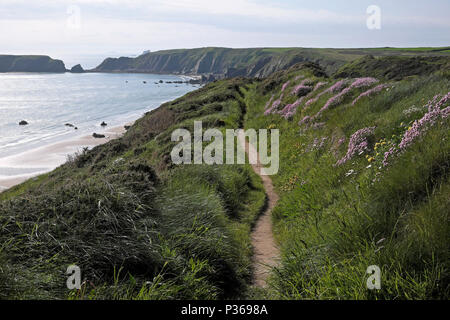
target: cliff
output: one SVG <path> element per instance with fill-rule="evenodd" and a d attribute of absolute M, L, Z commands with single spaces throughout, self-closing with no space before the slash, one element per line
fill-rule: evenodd
<path fill-rule="evenodd" d="M 450 51 L 445 48 L 434 48 L 417 50 L 412 48 L 401 49 L 397 48 L 343 49 L 297 48 L 260 48 L 238 49 L 209 47 L 205 48 L 168 50 L 146 53 L 134 58 L 123 57 L 117 58 L 107 58 L 96 68 L 90 71 L 103 72 L 133 72 L 170 74 L 213 75 L 217 78 L 228 78 L 240 76 L 264 78 L 275 72 L 286 69 L 299 62 L 313 62 L 318 64 L 329 74 L 333 73 L 348 63 L 366 55 L 371 55 L 378 57 L 394 55 L 399 56 L 449 56 Z"/>
<path fill-rule="evenodd" d="M 48 56 L 29 55 L 25 56 L 7 55 L 0 55 L 0 72 L 54 72 L 58 73 L 67 72 L 63 61 L 53 59 Z"/>
<path fill-rule="evenodd" d="M 227 78 L 240 76 L 249 77 L 265 77 L 277 71 L 285 69 L 297 63 L 308 61 L 322 63 L 328 69 L 334 71 L 340 66 L 347 62 L 349 57 L 334 57 L 318 54 L 316 49 L 286 48 L 263 48 L 241 49 L 219 48 L 199 48 L 192 49 L 167 50 L 147 53 L 135 58 L 108 58 L 92 71 L 105 72 L 134 72 L 180 74 L 192 74 L 196 75 L 211 74 L 216 75 L 216 78 Z"/>

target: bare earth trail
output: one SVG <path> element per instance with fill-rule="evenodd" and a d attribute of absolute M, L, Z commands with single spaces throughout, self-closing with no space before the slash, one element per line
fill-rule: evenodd
<path fill-rule="evenodd" d="M 254 272 L 254 286 L 262 288 L 268 285 L 266 281 L 272 268 L 278 265 L 280 258 L 280 253 L 279 249 L 276 245 L 273 235 L 271 215 L 273 209 L 279 199 L 279 197 L 275 191 L 271 180 L 269 176 L 261 174 L 261 168 L 263 167 L 260 162 L 258 154 L 254 146 L 249 144 L 246 140 L 242 131 L 240 131 L 238 137 L 240 145 L 244 148 L 249 157 L 255 157 L 257 160 L 257 164 L 252 165 L 253 171 L 261 177 L 268 201 L 266 209 L 260 216 L 256 223 L 251 235 L 254 254 L 253 258 Z"/>

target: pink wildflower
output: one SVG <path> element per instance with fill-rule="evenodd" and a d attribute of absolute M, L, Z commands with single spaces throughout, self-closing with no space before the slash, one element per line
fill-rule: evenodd
<path fill-rule="evenodd" d="M 381 84 L 377 86 L 362 93 L 352 102 L 352 105 L 355 105 L 361 98 L 370 96 L 371 95 L 379 92 L 386 88 L 390 87 L 389 86 L 385 84 Z"/>
<path fill-rule="evenodd" d="M 350 137 L 348 148 L 346 155 L 335 164 L 337 165 L 341 165 L 353 158 L 356 154 L 361 154 L 367 150 L 368 150 L 368 143 L 367 138 L 374 134 L 375 127 L 367 127 L 369 128 L 364 128 L 357 131 Z"/>

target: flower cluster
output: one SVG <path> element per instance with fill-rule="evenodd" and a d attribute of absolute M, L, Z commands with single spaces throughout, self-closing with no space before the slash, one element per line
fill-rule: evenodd
<path fill-rule="evenodd" d="M 379 80 L 375 78 L 370 77 L 366 77 L 364 78 L 358 78 L 351 84 L 350 88 L 357 88 L 368 87 L 378 82 L 379 82 Z"/>
<path fill-rule="evenodd" d="M 284 92 L 287 87 L 289 86 L 290 82 L 291 81 L 286 81 L 288 82 L 284 83 L 281 89 L 281 92 Z"/>
<path fill-rule="evenodd" d="M 321 92 L 317 97 L 318 98 L 324 94 L 331 93 L 335 93 L 342 90 L 347 84 L 347 80 L 345 79 L 337 82 L 333 85 L 327 89 Z"/>
<path fill-rule="evenodd" d="M 273 102 L 271 107 L 265 110 L 264 115 L 268 115 L 273 113 L 278 109 L 281 104 L 283 98 L 283 94 L 281 94 L 281 95 L 278 99 Z"/>
<path fill-rule="evenodd" d="M 371 95 L 379 92 L 386 88 L 390 87 L 389 86 L 385 84 L 381 84 L 364 92 L 359 95 L 352 103 L 352 105 L 355 105 L 361 98 L 370 96 Z"/>
<path fill-rule="evenodd" d="M 393 147 L 384 154 L 383 166 L 387 166 L 389 163 L 389 158 L 403 151 L 411 145 L 415 141 L 420 138 L 423 134 L 437 123 L 439 119 L 444 119 L 448 117 L 450 113 L 450 106 L 446 106 L 450 99 L 450 92 L 440 99 L 441 95 L 437 95 L 427 104 L 428 108 L 428 112 L 420 119 L 415 121 L 408 129 L 404 134 L 401 141 L 397 147 Z M 445 106 L 447 108 L 440 109 Z"/>
<path fill-rule="evenodd" d="M 336 165 L 341 165 L 352 159 L 355 155 L 364 153 L 368 148 L 368 138 L 374 134 L 375 127 L 368 127 L 359 130 L 354 133 L 350 138 L 347 152 L 345 156 L 336 163 Z"/>
<path fill-rule="evenodd" d="M 279 115 L 280 114 L 286 119 L 288 119 L 292 117 L 295 113 L 298 107 L 302 102 L 304 98 L 305 97 L 302 97 L 298 99 L 298 100 L 291 104 L 286 105 L 283 109 L 284 110 L 279 111 Z"/>
<path fill-rule="evenodd" d="M 304 84 L 300 84 L 296 86 L 295 86 L 291 93 L 292 95 L 296 95 L 297 96 L 302 97 L 306 95 L 310 92 L 312 91 L 312 87 L 303 85 Z"/>
<path fill-rule="evenodd" d="M 409 108 L 405 110 L 403 110 L 403 114 L 407 116 L 408 116 L 415 113 L 422 112 L 424 111 L 424 107 L 417 107 L 414 105 Z"/>
<path fill-rule="evenodd" d="M 310 116 L 306 116 L 301 120 L 299 121 L 298 125 L 308 124 L 312 119 Z"/>
<path fill-rule="evenodd" d="M 325 144 L 328 139 L 328 137 L 322 137 L 321 139 L 315 138 L 313 141 L 312 145 L 308 146 L 305 151 L 305 152 L 309 152 L 322 149 L 325 145 Z"/>
<path fill-rule="evenodd" d="M 316 115 L 315 117 L 318 117 L 321 113 L 325 111 L 331 107 L 337 105 L 342 102 L 342 101 L 346 95 L 350 92 L 351 88 L 349 87 L 344 89 L 338 94 L 329 99 Z"/>
<path fill-rule="evenodd" d="M 305 108 L 316 102 L 318 100 L 317 96 L 316 98 L 312 98 L 308 100 L 305 104 Z"/>
<path fill-rule="evenodd" d="M 316 91 L 323 87 L 323 86 L 327 84 L 327 82 L 318 82 L 314 87 L 313 91 Z"/>

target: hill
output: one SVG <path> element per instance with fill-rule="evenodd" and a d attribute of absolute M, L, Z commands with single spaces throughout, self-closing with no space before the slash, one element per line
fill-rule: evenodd
<path fill-rule="evenodd" d="M 137 121 L 123 137 L 79 154 L 53 172 L 28 181 L 0 194 L 0 298 L 177 299 L 260 298 L 301 299 L 448 299 L 450 295 L 449 235 L 450 147 L 449 139 L 450 77 L 446 70 L 428 71 L 413 65 L 404 77 L 376 76 L 389 74 L 389 57 L 381 57 L 375 65 L 371 59 L 348 64 L 340 70 L 364 69 L 364 77 L 331 77 L 317 63 L 300 63 L 261 79 L 235 78 L 213 82 L 174 101 L 166 103 Z M 267 202 L 261 182 L 248 165 L 175 165 L 169 156 L 176 143 L 170 140 L 174 129 L 194 130 L 194 121 L 202 121 L 203 129 L 216 128 L 223 133 L 228 128 L 280 129 L 280 169 L 271 179 L 279 198 L 273 213 L 274 234 L 281 249 L 281 265 L 272 275 L 267 289 L 255 290 L 252 286 L 252 250 L 249 232 Z M 71 292 L 65 288 L 65 270 L 69 264 L 79 264 L 83 273 L 83 290 Z M 366 288 L 366 269 L 375 264 L 381 269 L 381 289 L 373 291 Z M 408 68 L 410 59 L 400 60 L 401 69 Z"/>
<path fill-rule="evenodd" d="M 327 49 L 305 48 L 254 48 L 246 49 L 214 48 L 207 48 L 168 50 L 147 53 L 135 58 L 108 58 L 92 71 L 103 72 L 134 72 L 157 73 L 184 74 L 195 75 L 212 74 L 218 79 L 235 77 L 239 76 L 246 77 L 266 77 L 274 72 L 285 69 L 299 62 L 313 62 L 322 66 L 328 74 L 337 71 L 340 67 L 349 62 L 367 55 L 372 55 L 379 57 L 392 55 L 413 56 L 450 56 L 450 48 L 412 48 L 408 49 L 388 48 L 362 49 Z"/>
<path fill-rule="evenodd" d="M 47 56 L 31 55 L 20 56 L 12 55 L 0 55 L 0 72 L 48 72 L 61 73 L 66 72 L 65 64 L 60 60 L 55 60 Z"/>

